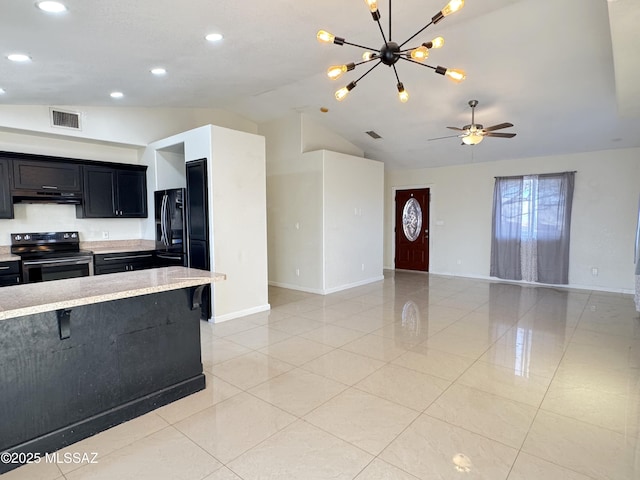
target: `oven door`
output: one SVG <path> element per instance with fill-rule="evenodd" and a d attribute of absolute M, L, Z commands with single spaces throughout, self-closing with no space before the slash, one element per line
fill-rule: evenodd
<path fill-rule="evenodd" d="M 76 257 L 55 258 L 26 260 L 22 260 L 23 283 L 31 283 L 71 278 L 93 275 L 93 257 L 89 256 L 74 256 Z"/>

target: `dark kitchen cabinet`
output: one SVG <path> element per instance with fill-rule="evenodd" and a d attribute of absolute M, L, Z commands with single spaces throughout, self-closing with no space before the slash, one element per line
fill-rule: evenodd
<path fill-rule="evenodd" d="M 0 159 L 0 219 L 10 219 L 14 217 L 13 206 L 11 192 L 11 185 L 10 181 L 11 175 L 11 162 L 6 159 Z"/>
<path fill-rule="evenodd" d="M 108 254 L 94 254 L 94 275 L 123 272 L 153 268 L 157 267 L 154 251 L 132 251 L 128 252 L 123 252 Z"/>
<path fill-rule="evenodd" d="M 16 260 L 14 261 L 10 261 L 0 262 L 0 286 L 7 286 L 16 285 L 21 283 L 20 260 Z"/>
<path fill-rule="evenodd" d="M 81 184 L 80 165 L 76 163 L 50 160 L 51 161 L 37 161 L 31 160 L 15 159 L 13 162 L 13 190 L 36 191 L 43 191 L 52 192 L 59 191 L 80 193 L 82 188 Z"/>
<path fill-rule="evenodd" d="M 77 207 L 77 216 L 83 218 L 146 218 L 148 214 L 147 201 L 146 167 L 142 166 L 127 168 L 117 168 L 117 167 L 85 165 L 83 177 L 84 181 L 83 192 L 84 201 L 82 206 Z"/>

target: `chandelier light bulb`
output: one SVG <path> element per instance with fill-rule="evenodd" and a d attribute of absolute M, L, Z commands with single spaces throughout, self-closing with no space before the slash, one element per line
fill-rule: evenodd
<path fill-rule="evenodd" d="M 335 39 L 335 35 L 323 30 L 320 30 L 317 34 L 317 38 L 319 42 L 326 43 L 333 43 Z"/>
<path fill-rule="evenodd" d="M 362 59 L 365 61 L 369 61 L 374 58 L 377 54 L 373 52 L 372 52 L 367 51 L 362 54 Z"/>
<path fill-rule="evenodd" d="M 447 16 L 456 12 L 463 8 L 464 4 L 464 0 L 451 0 L 441 11 L 442 15 L 446 17 Z"/>
<path fill-rule="evenodd" d="M 335 92 L 335 96 L 338 101 L 341 101 L 348 95 L 349 91 L 346 87 L 344 87 Z"/>
<path fill-rule="evenodd" d="M 337 91 L 336 90 L 335 96 L 338 101 L 342 101 L 348 94 L 352 89 L 356 87 L 356 83 L 354 82 L 350 82 L 347 86 L 342 88 Z"/>
<path fill-rule="evenodd" d="M 398 95 L 399 99 L 402 103 L 406 103 L 407 102 L 409 98 L 409 94 L 408 93 L 404 88 L 403 84 L 401 82 L 397 84 L 398 91 Z"/>
<path fill-rule="evenodd" d="M 347 70 L 347 69 L 346 65 L 337 65 L 329 67 L 329 68 L 327 72 L 328 77 L 333 80 L 335 80 L 341 77 Z"/>
<path fill-rule="evenodd" d="M 429 55 L 429 51 L 427 47 L 423 45 L 419 47 L 412 50 L 410 54 L 412 59 L 419 62 L 422 62 L 427 59 Z"/>
<path fill-rule="evenodd" d="M 466 74 L 464 70 L 456 69 L 447 69 L 445 73 L 445 77 L 446 76 L 452 81 L 457 84 L 462 82 L 462 81 L 466 79 Z"/>
<path fill-rule="evenodd" d="M 371 12 L 373 13 L 377 11 L 378 9 L 378 4 L 377 0 L 365 0 L 365 2 L 368 6 Z"/>
<path fill-rule="evenodd" d="M 428 48 L 435 48 L 433 49 L 442 48 L 444 45 L 444 38 L 440 36 L 435 38 L 431 41 L 431 47 Z"/>

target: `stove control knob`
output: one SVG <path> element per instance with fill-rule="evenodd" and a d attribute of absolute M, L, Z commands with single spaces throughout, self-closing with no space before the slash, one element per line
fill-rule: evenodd
<path fill-rule="evenodd" d="M 63 237 L 64 239 L 68 239 L 69 238 L 69 234 L 68 233 L 64 233 Z"/>
<path fill-rule="evenodd" d="M 22 236 L 20 235 L 15 235 L 14 239 L 16 240 L 14 241 L 18 241 L 22 240 Z"/>
<path fill-rule="evenodd" d="M 77 238 L 77 234 L 76 233 L 72 233 L 71 236 L 71 238 L 75 238 L 73 239 Z"/>
<path fill-rule="evenodd" d="M 27 241 L 31 239 L 31 236 L 27 234 L 27 235 L 24 236 L 24 240 L 28 240 Z"/>

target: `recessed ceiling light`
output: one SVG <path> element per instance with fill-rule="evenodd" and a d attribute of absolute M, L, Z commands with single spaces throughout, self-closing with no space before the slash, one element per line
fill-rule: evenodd
<path fill-rule="evenodd" d="M 31 59 L 28 55 L 24 54 L 19 54 L 15 53 L 17 54 L 11 54 L 6 57 L 11 61 L 18 62 L 27 62 L 31 60 Z"/>
<path fill-rule="evenodd" d="M 206 39 L 207 40 L 211 42 L 217 42 L 223 39 L 223 35 L 218 33 L 213 33 L 209 34 L 205 37 Z"/>
<path fill-rule="evenodd" d="M 161 67 L 157 67 L 150 70 L 152 74 L 157 75 L 159 76 L 164 75 L 167 73 L 166 69 Z"/>
<path fill-rule="evenodd" d="M 114 98 L 118 99 L 123 97 L 125 95 L 122 92 L 116 91 L 110 94 L 111 97 Z"/>
<path fill-rule="evenodd" d="M 38 8 L 46 12 L 53 13 L 61 13 L 67 10 L 66 6 L 59 2 L 55 1 L 40 1 L 35 4 Z"/>
<path fill-rule="evenodd" d="M 7 92 L 2 88 L 0 88 L 0 95 L 4 94 Z"/>

